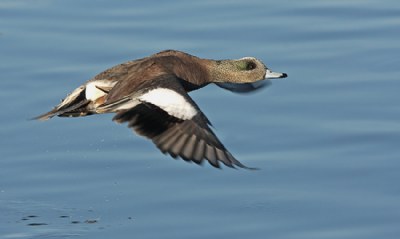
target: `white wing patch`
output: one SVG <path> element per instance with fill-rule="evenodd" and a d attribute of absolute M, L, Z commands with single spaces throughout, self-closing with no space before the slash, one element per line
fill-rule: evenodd
<path fill-rule="evenodd" d="M 185 120 L 191 119 L 198 113 L 195 107 L 189 102 L 180 94 L 173 90 L 165 88 L 156 88 L 140 96 L 139 99 L 141 101 L 147 102 L 157 106 L 168 113 L 169 115 Z"/>

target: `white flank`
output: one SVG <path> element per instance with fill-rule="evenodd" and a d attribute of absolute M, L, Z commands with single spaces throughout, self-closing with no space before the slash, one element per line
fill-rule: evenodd
<path fill-rule="evenodd" d="M 153 104 L 157 106 L 168 113 L 169 115 L 185 120 L 193 118 L 197 113 L 197 111 L 193 105 L 189 102 L 180 94 L 170 89 L 164 88 L 156 88 L 140 96 L 139 100 L 147 102 Z"/>
<path fill-rule="evenodd" d="M 86 86 L 85 95 L 86 99 L 93 101 L 105 95 L 106 93 L 98 88 L 110 88 L 114 86 L 115 84 L 115 82 L 111 82 L 106 80 L 102 81 L 95 81 L 89 82 Z"/>

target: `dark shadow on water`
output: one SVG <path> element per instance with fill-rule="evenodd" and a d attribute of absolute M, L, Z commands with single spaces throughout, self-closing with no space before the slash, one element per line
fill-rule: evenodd
<path fill-rule="evenodd" d="M 43 221 L 39 216 L 35 215 L 29 215 L 21 218 L 20 221 L 34 221 L 27 224 L 25 225 L 30 226 L 44 226 L 49 225 L 52 223 L 42 222 Z M 99 219 L 98 219 L 89 218 L 82 221 L 78 220 L 74 220 L 66 221 L 67 223 L 72 224 L 79 224 L 83 223 L 88 224 L 92 224 L 99 223 Z M 67 215 L 61 215 L 56 218 L 66 219 L 70 219 L 71 217 Z M 54 218 L 49 218 L 46 220 L 54 221 Z"/>

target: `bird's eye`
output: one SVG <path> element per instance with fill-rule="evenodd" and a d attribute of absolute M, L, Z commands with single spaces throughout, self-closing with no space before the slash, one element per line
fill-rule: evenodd
<path fill-rule="evenodd" d="M 248 62 L 246 66 L 246 70 L 252 70 L 256 68 L 256 64 L 253 62 Z"/>

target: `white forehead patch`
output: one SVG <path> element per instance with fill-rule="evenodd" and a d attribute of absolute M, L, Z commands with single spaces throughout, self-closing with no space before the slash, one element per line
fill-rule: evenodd
<path fill-rule="evenodd" d="M 256 58 L 252 57 L 244 57 L 242 58 L 238 59 L 240 60 L 256 60 Z"/>
<path fill-rule="evenodd" d="M 140 96 L 139 99 L 141 101 L 147 102 L 157 106 L 168 113 L 169 115 L 185 120 L 193 118 L 197 113 L 197 111 L 193 105 L 189 102 L 180 94 L 173 90 L 165 88 L 156 88 Z"/>

